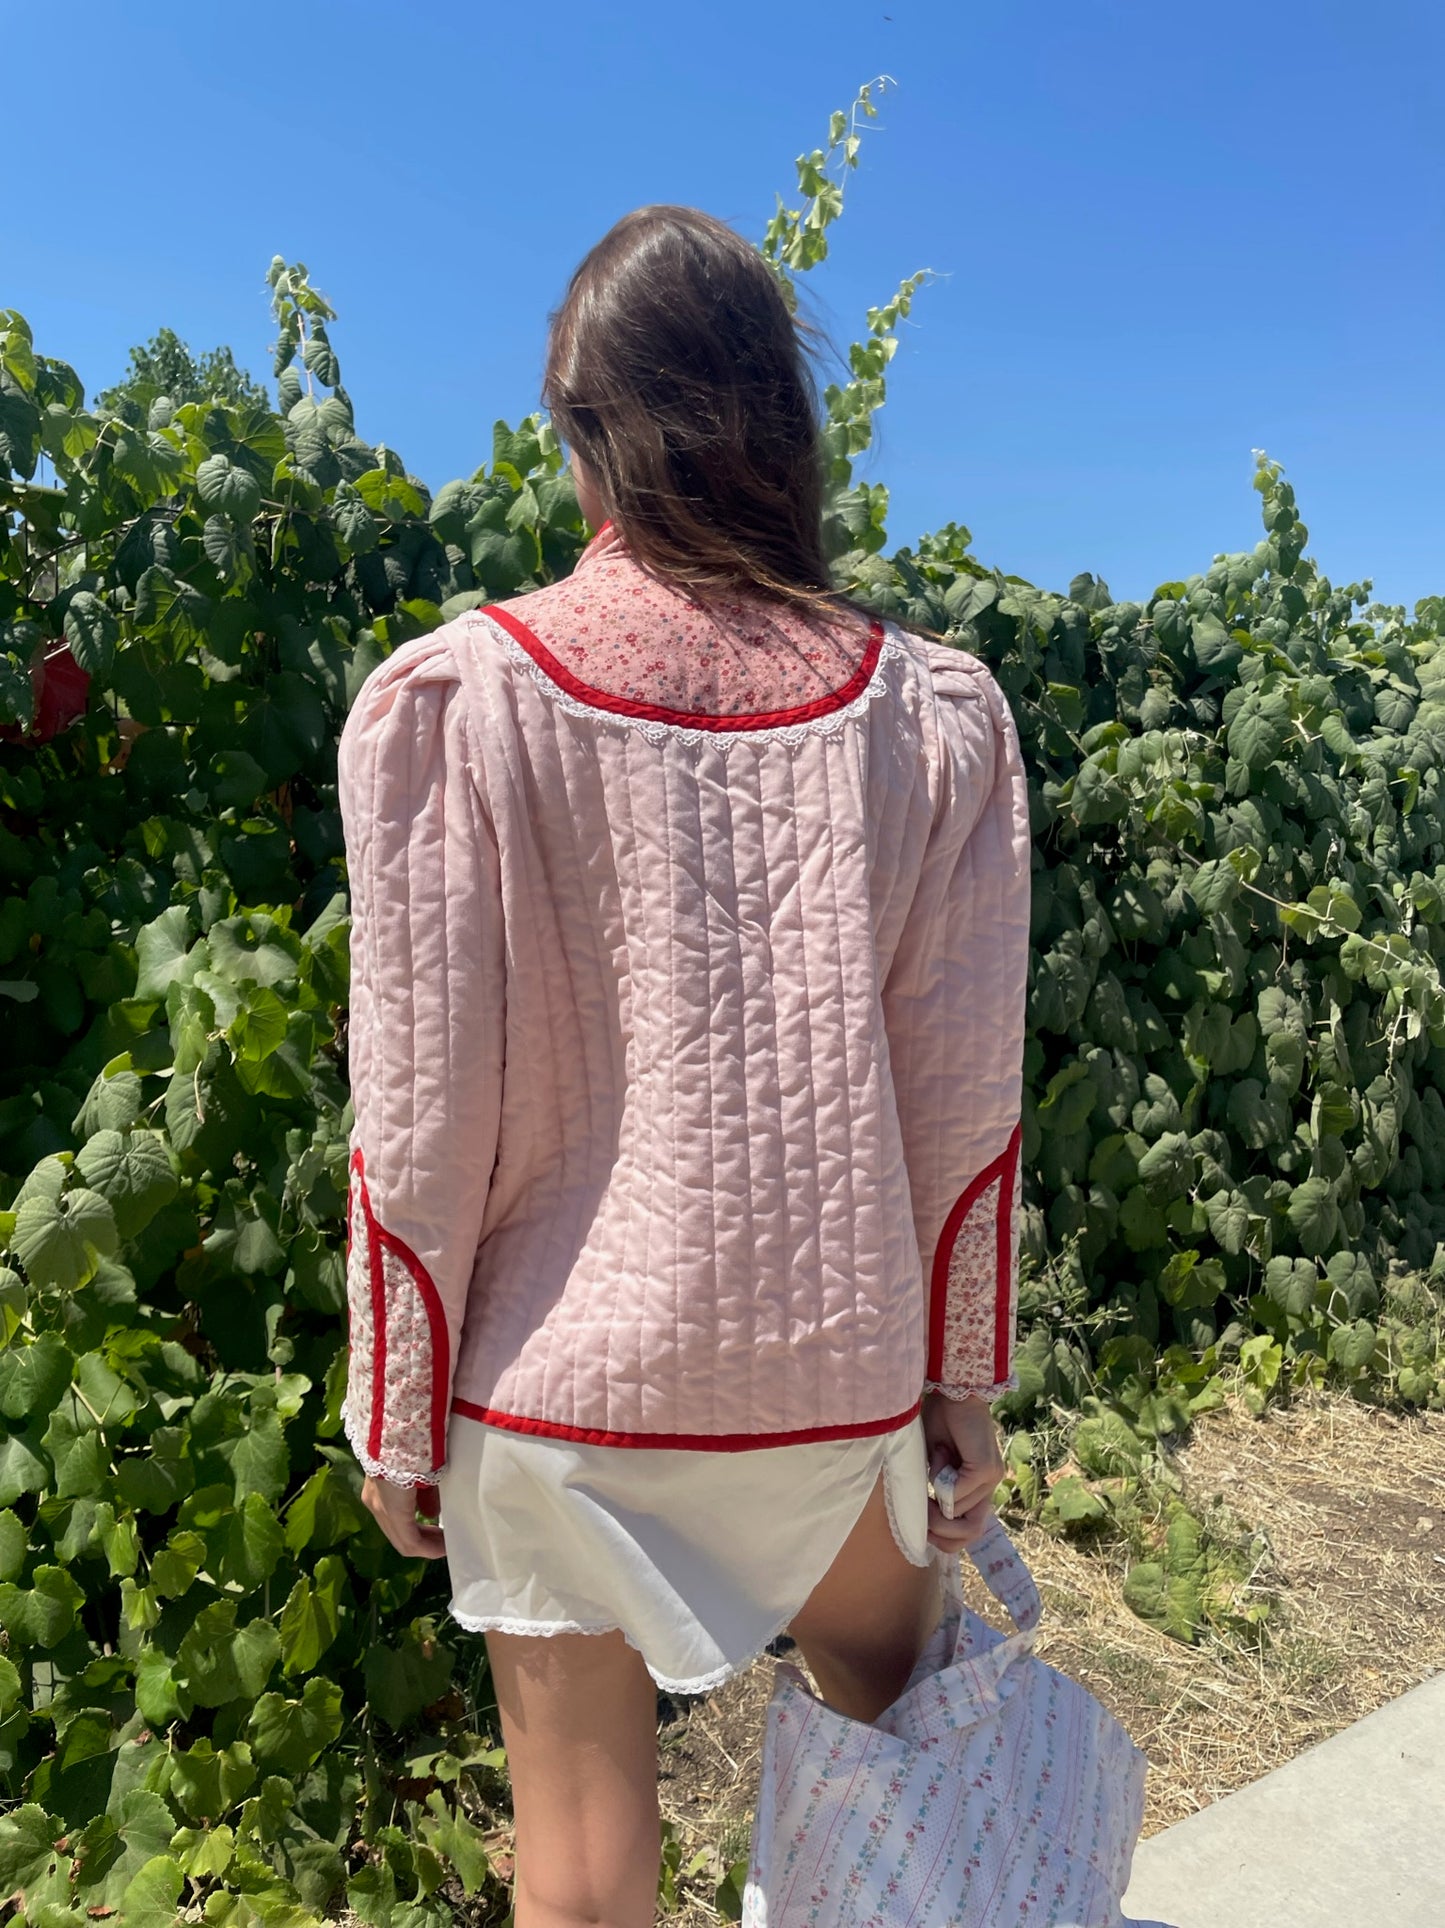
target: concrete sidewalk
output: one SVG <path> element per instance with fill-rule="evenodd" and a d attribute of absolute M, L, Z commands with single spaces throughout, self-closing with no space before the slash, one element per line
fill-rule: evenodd
<path fill-rule="evenodd" d="M 1174 1928 L 1445 1928 L 1445 1673 L 1440 1674 L 1269 1774 L 1137 1846 L 1124 1915 L 1168 1923 Z"/>

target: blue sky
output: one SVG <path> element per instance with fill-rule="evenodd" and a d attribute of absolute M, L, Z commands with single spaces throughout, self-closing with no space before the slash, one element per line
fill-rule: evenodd
<path fill-rule="evenodd" d="M 1295 482 L 1314 557 L 1336 583 L 1370 578 L 1386 602 L 1445 592 L 1444 14 L 1415 0 L 1190 0 L 832 0 L 825 6 L 553 0 L 549 6 L 319 0 L 178 6 L 153 0 L 0 0 L 10 170 L 0 221 L 0 302 L 28 315 L 40 349 L 73 361 L 92 392 L 120 375 L 128 346 L 169 324 L 197 350 L 226 342 L 256 374 L 269 374 L 265 270 L 274 252 L 305 261 L 341 316 L 332 332 L 363 435 L 392 445 L 433 489 L 489 455 L 491 421 L 535 408 L 546 316 L 584 250 L 628 207 L 661 199 L 704 206 L 756 240 L 803 151 L 867 78 L 891 75 L 827 263 L 805 285 L 840 349 L 908 271 L 938 270 L 905 330 L 867 477 L 890 485 L 895 544 L 951 518 L 971 527 L 980 559 L 1054 588 L 1088 568 L 1132 598 L 1259 539 L 1251 449 L 1265 447 Z"/>

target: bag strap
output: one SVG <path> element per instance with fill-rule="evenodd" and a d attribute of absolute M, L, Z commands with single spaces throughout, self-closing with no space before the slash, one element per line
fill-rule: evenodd
<path fill-rule="evenodd" d="M 997 1515 L 992 1515 L 982 1536 L 976 1544 L 965 1549 L 989 1590 L 1005 1609 L 1019 1632 L 1030 1633 L 1037 1627 L 1042 1613 L 1041 1601 L 1033 1576 Z"/>

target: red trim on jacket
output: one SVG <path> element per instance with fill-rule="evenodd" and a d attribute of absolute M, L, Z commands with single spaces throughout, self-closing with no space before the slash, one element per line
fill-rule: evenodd
<path fill-rule="evenodd" d="M 958 1235 L 975 1202 L 998 1179 L 1000 1186 L 996 1217 L 996 1262 L 993 1382 L 998 1383 L 1007 1376 L 1009 1341 L 1009 1310 L 1012 1251 L 1012 1201 L 1021 1144 L 1021 1123 L 1015 1127 L 1003 1152 L 975 1176 L 950 1210 L 934 1253 L 930 1290 L 928 1355 L 925 1379 L 943 1383 L 943 1332 L 951 1260 Z"/>
<path fill-rule="evenodd" d="M 513 1431 L 595 1445 L 644 1448 L 737 1451 L 777 1445 L 875 1435 L 899 1429 L 914 1419 L 922 1405 L 922 1395 L 907 1410 L 880 1420 L 821 1425 L 780 1432 L 712 1434 L 645 1432 L 621 1432 L 573 1426 L 538 1418 L 507 1413 L 479 1405 L 459 1397 L 453 1399 L 451 1411 L 468 1418 Z"/>
<path fill-rule="evenodd" d="M 846 684 L 826 695 L 791 709 L 763 713 L 728 715 L 682 711 L 643 703 L 605 692 L 583 682 L 559 660 L 521 619 L 495 605 L 484 606 L 477 612 L 498 621 L 552 681 L 572 697 L 598 709 L 640 719 L 722 732 L 736 731 L 800 723 L 833 713 L 861 695 L 872 679 L 884 641 L 883 623 L 877 619 L 871 622 L 866 650 L 859 668 Z"/>
<path fill-rule="evenodd" d="M 353 1152 L 350 1168 L 354 1171 L 367 1232 L 373 1323 L 372 1410 L 367 1449 L 370 1458 L 381 1461 L 384 1418 L 386 1347 L 386 1309 L 382 1249 L 387 1248 L 402 1261 L 418 1290 L 427 1313 L 431 1345 L 431 1387 L 430 1426 L 433 1468 L 445 1464 L 447 1449 L 446 1397 L 450 1376 L 449 1337 L 443 1301 L 427 1269 L 407 1243 L 379 1224 L 371 1208 L 361 1147 Z"/>
<path fill-rule="evenodd" d="M 1010 1306 L 1010 1288 L 1013 1256 L 1012 1221 L 1014 1191 L 1017 1185 L 1021 1138 L 1021 1124 L 1015 1128 L 1005 1155 L 1007 1161 L 1001 1179 L 996 1225 L 997 1239 L 997 1282 L 995 1304 L 995 1331 L 994 1384 L 1007 1378 L 1011 1335 Z"/>

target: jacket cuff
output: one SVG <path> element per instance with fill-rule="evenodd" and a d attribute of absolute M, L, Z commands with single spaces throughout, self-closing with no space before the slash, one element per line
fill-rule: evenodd
<path fill-rule="evenodd" d="M 354 1421 L 348 1399 L 343 1401 L 341 1416 L 345 1435 L 360 1466 L 367 1475 L 401 1487 L 417 1487 L 434 1484 L 441 1470 L 440 1466 L 425 1471 L 399 1466 L 389 1461 L 377 1459 L 368 1451 L 365 1430 Z"/>

